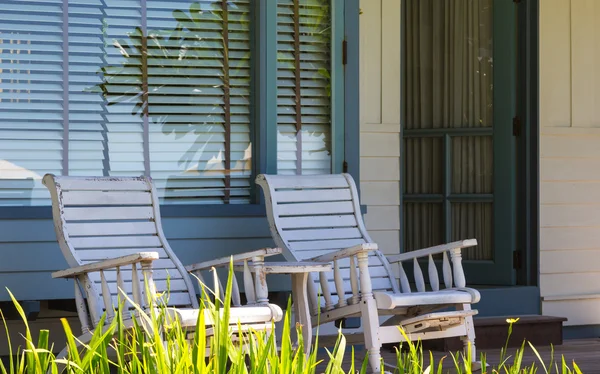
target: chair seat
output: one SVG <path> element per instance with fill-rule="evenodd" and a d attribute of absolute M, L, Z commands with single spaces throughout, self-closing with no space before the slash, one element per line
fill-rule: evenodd
<path fill-rule="evenodd" d="M 236 325 L 237 323 L 246 324 L 278 322 L 283 318 L 283 312 L 280 307 L 274 304 L 269 304 L 265 305 L 231 307 L 229 319 L 231 324 Z M 196 326 L 200 310 L 192 308 L 168 308 L 167 311 L 168 318 L 178 319 L 182 327 Z M 213 326 L 213 320 L 211 312 L 205 308 L 205 324 L 209 326 Z M 222 315 L 223 310 L 219 311 Z"/>
<path fill-rule="evenodd" d="M 451 289 L 436 291 L 405 293 L 381 292 L 374 292 L 374 296 L 376 300 L 378 309 L 393 309 L 399 307 L 411 307 L 421 305 L 465 304 L 477 303 L 480 299 L 480 295 L 477 290 L 469 288 L 462 288 L 460 289 Z"/>

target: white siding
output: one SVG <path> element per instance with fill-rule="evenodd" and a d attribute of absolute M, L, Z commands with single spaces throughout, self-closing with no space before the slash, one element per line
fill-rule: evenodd
<path fill-rule="evenodd" d="M 541 289 L 543 314 L 568 317 L 567 325 L 600 324 L 600 3 L 596 0 L 543 0 L 540 4 L 540 180 Z"/>
<path fill-rule="evenodd" d="M 362 203 L 368 207 L 365 217 L 367 229 L 385 254 L 399 253 L 400 215 L 400 86 L 400 20 L 401 2 L 397 0 L 362 0 L 360 5 L 362 12 L 360 16 L 360 152 L 361 159 L 360 186 L 362 193 Z"/>

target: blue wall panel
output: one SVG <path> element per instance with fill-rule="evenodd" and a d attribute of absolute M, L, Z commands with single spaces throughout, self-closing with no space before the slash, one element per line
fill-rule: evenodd
<path fill-rule="evenodd" d="M 56 241 L 52 220 L 0 220 L 0 301 L 8 301 L 9 297 L 6 288 L 10 289 L 18 300 L 73 299 L 73 287 L 71 281 L 51 278 L 51 272 L 66 268 L 67 264 Z M 206 260 L 261 248 L 274 246 L 265 217 L 200 217 L 198 218 L 163 218 L 163 228 L 171 246 L 184 265 Z M 275 291 L 289 289 L 289 281 L 280 277 L 269 279 L 270 290 Z M 283 260 L 282 256 L 273 256 L 270 260 Z"/>

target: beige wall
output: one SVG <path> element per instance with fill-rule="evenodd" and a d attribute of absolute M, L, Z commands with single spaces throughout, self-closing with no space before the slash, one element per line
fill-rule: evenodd
<path fill-rule="evenodd" d="M 540 4 L 540 173 L 541 294 L 543 299 L 542 311 L 545 315 L 562 316 L 569 318 L 568 325 L 600 324 L 600 0 L 542 0 Z"/>
<path fill-rule="evenodd" d="M 360 4 L 362 12 L 360 19 L 360 152 L 361 159 L 360 184 L 362 192 L 362 203 L 367 205 L 366 225 L 372 237 L 386 254 L 399 253 L 400 209 L 399 205 L 400 193 L 400 60 L 400 0 L 362 0 Z"/>

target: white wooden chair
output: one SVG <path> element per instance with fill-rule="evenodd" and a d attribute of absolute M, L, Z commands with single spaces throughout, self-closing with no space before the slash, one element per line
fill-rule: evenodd
<path fill-rule="evenodd" d="M 105 326 L 109 325 L 115 315 L 114 309 L 118 308 L 119 289 L 144 309 L 161 306 L 155 296 L 168 294 L 168 299 L 162 302 L 169 316 L 177 318 L 182 326 L 192 334 L 198 318 L 198 301 L 189 271 L 200 276 L 200 271 L 222 266 L 229 266 L 231 257 L 226 257 L 189 266 L 185 268 L 172 251 L 162 230 L 157 194 L 150 178 L 82 177 L 63 177 L 46 174 L 42 181 L 51 193 L 54 224 L 58 242 L 70 268 L 51 274 L 55 278 L 73 278 L 77 310 L 83 334 L 79 339 L 82 343 L 88 342 L 105 312 Z M 230 323 L 236 332 L 238 320 L 242 325 L 242 329 L 271 330 L 272 321 L 281 321 L 283 314 L 281 308 L 268 302 L 268 291 L 263 271 L 264 257 L 281 253 L 280 248 L 267 248 L 233 256 L 233 261 L 245 263 L 244 282 L 247 305 L 242 307 L 237 279 L 233 280 L 232 305 Z M 212 318 L 207 313 L 207 336 L 212 333 Z M 250 259 L 253 265 L 254 279 L 246 264 Z M 57 357 L 65 357 L 68 352 L 66 347 Z M 222 283 L 215 277 L 216 286 L 223 290 Z M 126 326 L 132 326 L 133 319 L 125 320 Z M 153 297 L 144 296 L 146 288 Z M 133 305 L 125 304 L 130 311 Z M 123 318 L 127 318 L 127 313 L 123 313 Z"/>
<path fill-rule="evenodd" d="M 299 300 L 299 293 L 293 293 L 295 303 L 309 303 L 313 325 L 317 321 L 319 310 L 322 312 L 318 321 L 322 324 L 350 317 L 361 316 L 365 342 L 372 370 L 378 372 L 381 364 L 380 348 L 382 344 L 405 341 L 397 326 L 401 325 L 412 340 L 423 340 L 458 336 L 462 338 L 466 347 L 471 346 L 472 357 L 476 358 L 473 316 L 478 312 L 471 309 L 471 304 L 479 302 L 480 294 L 476 289 L 466 288 L 460 249 L 477 245 L 476 240 L 466 240 L 387 257 L 382 254 L 367 232 L 362 218 L 356 186 L 351 176 L 347 174 L 333 175 L 280 176 L 272 175 L 258 175 L 256 181 L 264 191 L 270 228 L 276 244 L 284 249 L 283 255 L 290 261 L 333 261 L 333 271 L 319 273 L 319 278 L 308 282 L 308 301 Z M 440 287 L 438 266 L 432 257 L 442 253 L 441 267 L 444 290 Z M 412 288 L 403 266 L 413 267 L 415 289 Z M 427 287 L 419 259 L 425 260 L 429 278 Z M 390 263 L 399 263 L 399 283 L 395 277 Z M 381 325 L 379 315 L 394 315 Z M 316 283 L 320 285 L 320 299 Z M 450 311 L 439 311 L 446 308 L 454 309 Z"/>

